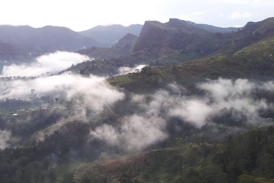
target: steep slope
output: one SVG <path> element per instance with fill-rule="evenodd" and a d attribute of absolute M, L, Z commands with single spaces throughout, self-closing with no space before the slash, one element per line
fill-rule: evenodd
<path fill-rule="evenodd" d="M 94 46 L 99 46 L 99 44 L 95 41 L 90 38 L 85 37 L 67 28 L 63 27 L 48 26 L 40 28 L 33 28 L 29 26 L 0 26 L 0 42 L 11 44 L 29 51 L 33 56 L 41 55 L 48 52 L 52 52 L 57 50 L 64 51 L 74 51 L 78 50 L 82 48 Z"/>
<path fill-rule="evenodd" d="M 146 21 L 142 30 L 134 48 L 134 51 L 147 50 L 158 50 L 165 47 L 173 49 L 179 49 L 192 42 L 196 40 L 201 38 L 201 35 L 209 35 L 209 32 L 206 31 L 195 27 L 182 20 L 176 19 L 170 19 L 169 22 L 165 23 L 164 24 L 156 21 Z"/>
<path fill-rule="evenodd" d="M 10 61 L 14 62 L 19 61 L 24 61 L 31 60 L 31 57 L 28 52 L 22 49 L 16 47 L 12 45 L 6 43 L 0 42 L 0 61 L 5 61 L 9 62 Z"/>
<path fill-rule="evenodd" d="M 268 19 L 258 22 L 249 22 L 239 31 L 234 33 L 218 35 L 223 38 L 222 39 L 223 41 L 221 47 L 219 43 L 219 49 L 218 51 L 213 53 L 214 54 L 218 54 L 229 53 L 231 54 L 245 47 L 255 43 L 267 37 L 274 35 L 274 18 L 268 18 Z"/>
<path fill-rule="evenodd" d="M 189 21 L 186 22 L 192 25 L 201 29 L 203 29 L 210 32 L 217 33 L 223 33 L 236 32 L 240 29 L 239 28 L 233 27 L 229 27 L 225 28 L 219 27 L 214 26 L 205 24 L 199 24 Z"/>
<path fill-rule="evenodd" d="M 136 25 L 131 25 L 127 27 L 125 27 L 121 25 L 101 26 L 97 26 L 88 30 L 80 32 L 79 33 L 84 36 L 90 37 L 90 38 L 94 39 L 104 46 L 106 47 L 110 47 L 113 46 L 122 38 L 129 33 L 138 36 L 143 26 L 138 24 L 134 24 Z"/>
<path fill-rule="evenodd" d="M 180 137 L 174 142 L 174 146 L 177 142 L 177 147 L 154 150 L 127 158 L 114 159 L 91 165 L 85 166 L 76 174 L 75 178 L 79 183 L 90 182 L 96 182 L 100 183 L 107 182 L 133 182 L 137 183 L 170 182 L 191 182 L 195 183 L 202 182 L 227 183 L 236 182 L 269 183 L 274 183 L 273 171 L 269 171 L 274 164 L 272 160 L 273 156 L 269 149 L 273 147 L 272 140 L 274 139 L 273 134 L 273 126 L 266 128 L 253 129 L 239 136 L 231 136 L 221 143 L 212 144 L 207 142 L 199 143 L 179 143 L 183 141 Z M 255 164 L 257 166 L 250 166 Z"/>
<path fill-rule="evenodd" d="M 93 47 L 85 49 L 78 51 L 78 53 L 88 55 L 88 56 L 96 58 L 111 59 L 126 55 L 131 53 L 137 36 L 136 36 L 132 34 L 128 33 L 116 44 L 113 47 L 109 48 L 99 48 Z"/>
<path fill-rule="evenodd" d="M 149 93 L 154 91 L 169 83 L 174 81 L 187 88 L 195 88 L 195 83 L 203 81 L 207 79 L 217 79 L 221 77 L 233 79 L 242 78 L 246 78 L 260 80 L 269 80 L 274 78 L 273 69 L 274 71 L 274 36 L 270 36 L 258 42 L 244 48 L 230 56 L 230 54 L 207 57 L 198 60 L 186 62 L 181 64 L 165 67 L 150 67 L 143 69 L 141 73 L 114 77 L 109 79 L 109 81 L 112 85 L 121 87 L 136 93 Z"/>
<path fill-rule="evenodd" d="M 243 28 L 237 32 L 225 33 L 213 33 L 194 26 L 182 20 L 174 19 L 170 19 L 170 21 L 166 23 L 162 23 L 154 21 L 150 21 L 146 22 L 141 32 L 134 45 L 133 52 L 129 55 L 123 56 L 118 62 L 128 63 L 128 65 L 133 65 L 141 63 L 149 63 L 155 65 L 168 65 L 177 64 L 181 62 L 203 58 L 209 56 L 224 54 L 232 54 L 247 46 L 255 43 L 269 36 L 273 35 L 274 31 L 273 25 L 274 19 L 270 18 L 261 22 L 249 23 Z"/>
<path fill-rule="evenodd" d="M 170 19 L 170 21 L 164 24 L 159 22 L 153 21 L 147 21 L 144 26 L 141 32 L 139 37 L 134 41 L 133 48 L 131 54 L 125 55 L 122 57 L 117 59 L 117 62 L 120 63 L 131 66 L 142 63 L 152 63 L 157 65 L 162 64 L 172 64 L 189 60 L 196 59 L 209 55 L 213 53 L 219 49 L 218 45 L 223 41 L 221 36 L 218 35 L 222 33 L 212 33 L 189 24 L 182 20 L 174 19 Z M 168 63 L 159 63 L 163 60 L 166 60 L 166 58 L 170 58 Z M 172 60 L 176 62 L 170 61 Z"/>
<path fill-rule="evenodd" d="M 179 64 L 186 61 L 197 60 L 208 60 L 208 57 L 213 60 L 216 58 L 222 62 L 212 64 L 219 64 L 227 67 L 222 61 L 233 59 L 237 60 L 240 59 L 240 63 L 236 63 L 235 69 L 240 73 L 240 71 L 237 64 L 243 64 L 242 67 L 252 67 L 252 65 L 263 58 L 269 57 L 270 54 L 273 54 L 271 41 L 274 34 L 273 18 L 268 18 L 270 19 L 255 23 L 248 23 L 244 28 L 237 32 L 229 33 L 212 33 L 188 24 L 184 21 L 176 19 L 172 19 L 167 23 L 163 24 L 159 22 L 152 21 L 146 22 L 139 37 L 131 39 L 124 39 L 118 44 L 111 48 L 106 48 L 102 49 L 94 48 L 79 51 L 79 53 L 87 54 L 98 58 L 100 57 L 106 59 L 103 65 L 112 67 L 133 67 L 140 64 L 148 64 L 152 66 L 170 66 Z M 122 50 L 120 45 L 127 45 L 122 42 L 129 40 L 132 50 L 133 51 L 128 52 L 129 45 L 126 48 L 127 52 L 115 54 L 114 50 L 118 48 Z M 247 59 L 251 58 L 251 61 L 248 66 L 243 66 L 245 63 L 241 61 Z M 218 69 L 213 66 L 216 70 L 217 73 L 224 68 Z M 263 64 L 259 63 L 258 67 L 264 67 Z M 214 69 L 207 68 L 213 72 L 215 72 Z M 229 71 L 224 70 L 223 75 Z M 248 55 L 244 53 L 248 51 Z M 254 53 L 258 50 L 258 53 Z"/>
<path fill-rule="evenodd" d="M 15 63 L 26 62 L 24 63 L 33 61 L 33 59 L 27 51 L 23 49 L 17 47 L 13 45 L 1 42 L 0 43 L 0 74 L 2 71 L 2 69 L 4 65 L 9 65 Z"/>

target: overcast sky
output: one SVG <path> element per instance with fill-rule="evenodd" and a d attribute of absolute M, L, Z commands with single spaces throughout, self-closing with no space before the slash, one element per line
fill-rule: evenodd
<path fill-rule="evenodd" d="M 63 26 L 70 28 L 75 31 L 79 31 L 86 30 L 98 25 L 121 24 L 125 26 L 132 24 L 142 24 L 147 20 L 156 20 L 162 22 L 167 22 L 169 18 L 177 18 L 185 20 L 189 20 L 198 23 L 204 23 L 222 27 L 237 26 L 243 26 L 249 21 L 259 21 L 274 16 L 274 0 L 137 0 L 51 0 L 0 0 L 1 4 L 0 9 L 0 25 L 29 25 L 33 27 L 42 27 L 46 25 Z"/>

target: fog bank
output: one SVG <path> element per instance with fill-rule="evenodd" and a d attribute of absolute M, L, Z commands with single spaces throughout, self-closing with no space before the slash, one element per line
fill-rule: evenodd
<path fill-rule="evenodd" d="M 17 76 L 37 76 L 54 74 L 64 70 L 74 65 L 78 64 L 82 62 L 91 59 L 87 56 L 78 54 L 79 53 L 65 52 L 57 51 L 57 52 L 44 55 L 37 58 L 36 57 L 36 61 L 30 64 L 26 64 L 18 65 L 13 64 L 9 66 L 4 66 L 2 72 L 2 77 Z"/>

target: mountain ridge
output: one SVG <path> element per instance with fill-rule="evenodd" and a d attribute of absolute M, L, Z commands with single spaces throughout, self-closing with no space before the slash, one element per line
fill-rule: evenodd
<path fill-rule="evenodd" d="M 84 47 L 97 46 L 100 44 L 90 38 L 85 37 L 69 29 L 69 28 L 53 26 L 47 26 L 40 28 L 33 28 L 29 26 L 10 26 L 4 25 L 6 26 L 0 26 L 0 41 L 4 43 L 10 44 L 20 48 L 26 50 L 34 56 L 39 56 L 46 53 L 51 52 L 58 51 L 56 50 L 63 51 L 75 51 Z"/>
<path fill-rule="evenodd" d="M 138 36 L 141 30 L 142 26 L 143 25 L 137 24 L 133 24 L 128 26 L 124 26 L 117 24 L 113 24 L 115 25 L 107 26 L 100 26 L 100 25 L 84 31 L 79 32 L 80 34 L 94 39 L 100 43 L 105 47 L 111 47 L 118 43 L 120 39 L 124 37 L 127 33 L 130 33 L 134 35 Z"/>

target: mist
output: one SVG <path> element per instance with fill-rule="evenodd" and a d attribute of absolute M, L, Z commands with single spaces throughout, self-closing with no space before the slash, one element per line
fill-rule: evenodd
<path fill-rule="evenodd" d="M 108 84 L 105 80 L 105 78 L 98 77 L 91 75 L 88 77 L 83 77 L 79 75 L 62 74 L 53 76 L 43 77 L 27 80 L 18 80 L 6 81 L 4 80 L 0 81 L 0 95 L 1 93 L 0 99 L 13 98 L 20 98 L 26 100 L 30 100 L 31 94 L 31 89 L 35 89 L 36 96 L 44 96 L 48 95 L 54 98 L 58 98 L 68 100 L 70 100 L 75 97 L 80 97 L 84 98 L 82 105 L 86 105 L 90 107 L 95 111 L 102 110 L 105 105 L 109 105 L 123 98 L 124 94 L 115 89 Z"/>
<path fill-rule="evenodd" d="M 193 96 L 187 97 L 179 97 L 175 105 L 169 107 L 169 115 L 177 116 L 190 123 L 198 127 L 201 127 L 206 124 L 212 122 L 212 118 L 221 114 L 225 111 L 236 111 L 235 115 L 231 116 L 236 120 L 241 121 L 245 121 L 251 123 L 256 123 L 262 120 L 259 114 L 260 110 L 264 110 L 272 108 L 272 104 L 270 104 L 264 99 L 254 99 L 251 93 L 258 89 L 263 89 L 263 84 L 256 84 L 249 81 L 245 79 L 239 79 L 234 82 L 232 80 L 224 79 L 220 78 L 220 79 L 198 84 L 197 87 L 205 92 L 205 95 L 198 97 Z"/>
<path fill-rule="evenodd" d="M 122 67 L 118 68 L 118 72 L 119 74 L 117 75 L 125 75 L 129 73 L 133 73 L 140 72 L 142 69 L 143 68 L 147 66 L 148 65 L 137 65 L 139 66 L 131 67 Z"/>
<path fill-rule="evenodd" d="M 209 80 L 205 82 L 197 84 L 196 88 L 201 91 L 201 95 L 192 95 L 182 86 L 175 83 L 168 84 L 166 89 L 161 89 L 153 94 L 147 95 L 127 94 L 120 90 L 111 86 L 106 82 L 106 78 L 99 77 L 92 75 L 88 77 L 64 73 L 60 75 L 48 76 L 24 80 L 1 80 L 0 91 L 0 99 L 15 98 L 32 101 L 33 97 L 31 93 L 31 89 L 35 89 L 35 99 L 44 96 L 50 96 L 51 99 L 57 98 L 64 101 L 70 101 L 74 103 L 74 107 L 68 116 L 63 118 L 53 125 L 47 127 L 43 134 L 37 134 L 38 140 L 42 140 L 44 134 L 50 134 L 59 129 L 68 122 L 79 119 L 83 122 L 96 124 L 95 127 L 90 129 L 89 138 L 90 141 L 97 140 L 103 141 L 109 146 L 118 148 L 123 151 L 142 150 L 152 145 L 168 139 L 170 135 L 167 128 L 171 119 L 176 118 L 181 119 L 180 123 L 185 124 L 189 124 L 199 129 L 205 125 L 227 127 L 228 131 L 232 132 L 233 126 L 227 122 L 215 121 L 220 117 L 228 121 L 232 120 L 236 123 L 242 123 L 258 126 L 274 124 L 272 120 L 266 122 L 261 113 L 266 110 L 273 110 L 273 104 L 266 99 L 253 97 L 254 92 L 263 91 L 274 92 L 274 82 L 267 82 L 255 83 L 245 79 L 232 80 L 220 78 L 217 80 Z M 129 113 L 115 114 L 115 103 L 125 100 L 135 108 Z M 117 116 L 115 122 L 108 119 L 108 123 L 98 122 L 103 117 L 109 113 Z M 87 109 L 93 114 L 86 119 Z M 3 147 L 7 145 L 4 140 L 1 143 Z M 230 114 L 228 118 L 221 117 L 229 113 Z M 55 106 L 66 107 L 56 103 Z M 129 95 L 129 99 L 126 99 L 125 95 Z M 126 109 L 127 105 L 121 107 Z M 56 110 L 54 107 L 50 110 Z"/>
<path fill-rule="evenodd" d="M 213 128 L 218 127 L 227 128 L 227 132 L 232 134 L 233 130 L 242 130 L 243 128 L 236 129 L 228 124 L 215 123 L 214 119 L 230 112 L 233 113 L 227 121 L 232 120 L 239 124 L 244 123 L 256 126 L 271 125 L 273 121 L 267 121 L 260 116 L 260 112 L 266 110 L 273 110 L 273 104 L 265 99 L 254 99 L 251 93 L 258 89 L 263 90 L 273 91 L 274 87 L 273 82 L 261 83 L 254 83 L 244 79 L 239 79 L 235 81 L 221 78 L 217 80 L 209 80 L 206 82 L 197 84 L 197 89 L 203 90 L 204 94 L 198 96 L 190 95 L 182 95 L 186 89 L 182 86 L 173 83 L 168 85 L 168 90 L 160 90 L 149 96 L 132 94 L 130 102 L 137 104 L 134 115 L 126 115 L 121 121 L 121 125 L 115 126 L 108 124 L 103 124 L 90 132 L 91 137 L 104 141 L 111 146 L 115 146 L 125 150 L 140 150 L 158 142 L 166 140 L 170 135 L 166 128 L 171 118 L 176 117 L 181 119 L 181 123 L 187 123 L 197 128 L 201 128 L 205 125 L 209 125 Z M 148 103 L 148 96 L 150 99 Z"/>
<path fill-rule="evenodd" d="M 4 131 L 0 130 L 0 149 L 3 149 L 9 146 L 9 142 L 11 135 L 12 134 L 8 131 Z"/>
<path fill-rule="evenodd" d="M 35 62 L 29 64 L 25 64 L 17 65 L 13 64 L 9 66 L 4 66 L 3 68 L 1 77 L 18 76 L 26 76 L 28 77 L 33 76 L 37 76 L 55 74 L 68 68 L 74 65 L 78 64 L 82 62 L 91 59 L 87 56 L 78 54 L 79 53 L 65 52 L 57 51 L 57 52 L 44 55 L 37 58 Z"/>
<path fill-rule="evenodd" d="M 90 135 L 94 138 L 96 138 L 104 141 L 108 144 L 112 146 L 116 146 L 123 150 L 129 150 L 127 151 L 136 150 L 141 150 L 154 143 L 165 140 L 169 136 L 165 131 L 165 127 L 166 123 L 162 118 L 152 117 L 145 117 L 143 116 L 134 115 L 123 118 L 121 122 L 121 126 L 118 128 L 112 127 L 114 126 L 104 124 L 101 126 L 95 129 L 95 131 L 91 131 Z"/>

